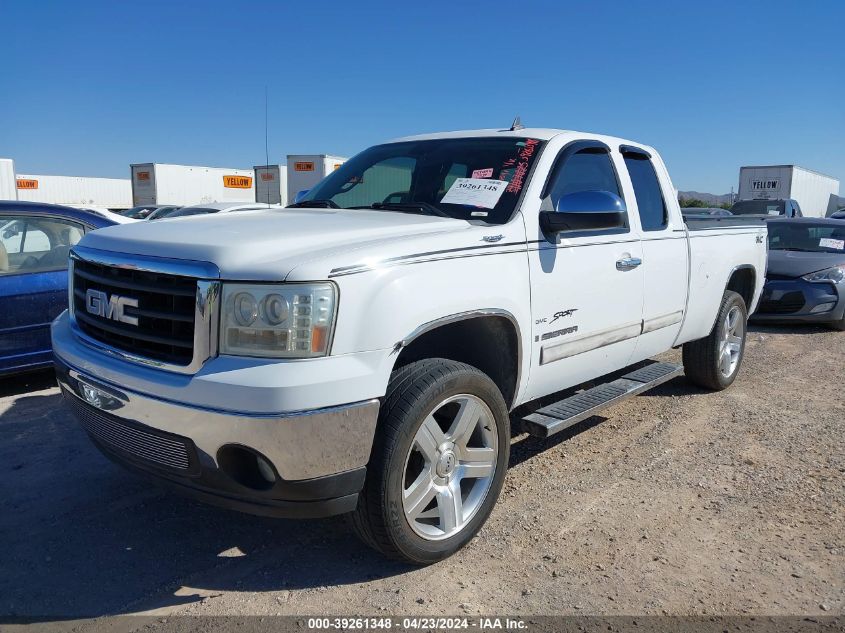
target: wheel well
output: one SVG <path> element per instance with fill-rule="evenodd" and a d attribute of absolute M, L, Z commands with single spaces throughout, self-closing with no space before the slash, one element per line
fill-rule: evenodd
<path fill-rule="evenodd" d="M 755 286 L 755 271 L 751 268 L 740 268 L 733 272 L 728 282 L 726 289 L 736 292 L 742 296 L 748 309 L 750 310 L 752 301 L 754 296 Z"/>
<path fill-rule="evenodd" d="M 444 358 L 472 365 L 489 376 L 499 388 L 508 407 L 512 406 L 516 393 L 519 368 L 519 342 L 516 327 L 508 318 L 501 316 L 480 316 L 441 325 L 418 336 L 402 349 L 394 366 L 394 370 L 417 360 L 428 358 Z"/>

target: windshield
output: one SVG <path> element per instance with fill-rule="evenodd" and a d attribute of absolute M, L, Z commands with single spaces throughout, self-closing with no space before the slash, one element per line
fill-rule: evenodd
<path fill-rule="evenodd" d="M 532 167 L 543 144 L 541 140 L 508 136 L 497 138 L 465 138 L 412 141 L 387 144 L 369 148 L 346 162 L 317 185 L 299 202 L 297 206 L 308 206 L 308 202 L 320 201 L 324 204 L 344 208 L 379 208 L 384 210 L 441 215 L 468 220 L 473 219 L 495 224 L 507 222 L 513 213 Z"/>
<path fill-rule="evenodd" d="M 730 210 L 719 208 L 709 208 L 687 207 L 682 209 L 682 213 L 692 215 L 702 215 L 725 216 L 731 215 Z"/>
<path fill-rule="evenodd" d="M 783 221 L 768 223 L 769 245 L 770 250 L 792 250 L 813 252 L 845 253 L 845 224 L 841 227 L 828 224 L 821 224 Z"/>
<path fill-rule="evenodd" d="M 159 219 L 164 217 L 168 217 L 172 213 L 181 208 L 177 206 L 167 206 L 165 207 L 161 207 L 157 209 L 148 216 L 148 219 Z"/>
<path fill-rule="evenodd" d="M 157 207 L 152 206 L 148 207 L 140 206 L 142 207 L 134 207 L 121 213 L 126 217 L 137 219 L 142 219 L 146 217 L 152 213 Z"/>
<path fill-rule="evenodd" d="M 733 215 L 785 215 L 785 204 L 783 200 L 749 200 L 735 203 L 730 210 Z"/>

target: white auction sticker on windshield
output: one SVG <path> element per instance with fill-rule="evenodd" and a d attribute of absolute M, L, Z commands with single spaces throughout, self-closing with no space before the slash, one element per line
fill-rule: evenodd
<path fill-rule="evenodd" d="M 834 239 L 828 238 L 821 238 L 819 244 L 820 247 L 841 250 L 845 250 L 845 240 Z"/>
<path fill-rule="evenodd" d="M 440 201 L 441 203 L 467 205 L 490 209 L 494 208 L 508 185 L 507 181 L 489 179 L 467 178 L 457 178 L 448 191 Z"/>

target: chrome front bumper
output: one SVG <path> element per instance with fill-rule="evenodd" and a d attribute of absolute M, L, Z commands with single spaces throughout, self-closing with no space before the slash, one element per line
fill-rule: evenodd
<path fill-rule="evenodd" d="M 379 403 L 375 399 L 346 405 L 300 412 L 258 414 L 225 412 L 170 401 L 124 388 L 80 370 L 56 355 L 55 359 L 57 378 L 63 393 L 97 446 L 111 459 L 170 483 L 206 501 L 252 513 L 279 516 L 321 516 L 353 510 L 363 482 L 376 425 Z M 260 486 L 244 485 L 220 456 L 231 450 L 257 453 L 272 465 L 276 478 L 274 483 Z"/>

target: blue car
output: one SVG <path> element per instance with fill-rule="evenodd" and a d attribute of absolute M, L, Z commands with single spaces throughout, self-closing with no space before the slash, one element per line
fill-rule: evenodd
<path fill-rule="evenodd" d="M 95 212 L 48 204 L 13 201 L 0 201 L 0 375 L 49 367 L 52 363 L 51 346 L 49 329 L 51 321 L 68 306 L 67 271 L 69 249 L 88 231 L 115 223 Z"/>

